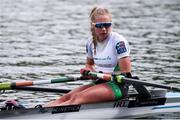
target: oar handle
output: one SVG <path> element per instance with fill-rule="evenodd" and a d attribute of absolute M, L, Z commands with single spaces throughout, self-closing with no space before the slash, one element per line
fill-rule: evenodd
<path fill-rule="evenodd" d="M 112 74 L 102 73 L 94 72 L 86 70 L 82 70 L 82 71 L 79 72 L 83 75 L 81 76 L 89 76 L 102 79 L 106 81 L 116 80 L 118 83 L 124 83 L 123 79 L 121 79 L 125 77 L 123 75 L 119 75 L 118 73 L 118 75 Z"/>
<path fill-rule="evenodd" d="M 87 76 L 91 76 L 93 78 L 99 78 L 107 81 L 111 80 L 112 77 L 111 74 L 107 74 L 94 72 L 88 70 L 82 69 L 81 68 L 80 72 L 82 75 L 82 76 L 86 77 Z"/>

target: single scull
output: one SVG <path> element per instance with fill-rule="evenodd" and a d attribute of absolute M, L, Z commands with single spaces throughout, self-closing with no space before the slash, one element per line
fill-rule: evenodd
<path fill-rule="evenodd" d="M 103 102 L 99 103 L 88 104 L 72 105 L 52 107 L 44 107 L 38 106 L 31 108 L 13 109 L 9 109 L 9 107 L 4 107 L 0 108 L 0 119 L 11 119 L 9 118 L 17 119 L 57 119 L 84 118 L 89 119 L 93 118 L 102 119 L 125 118 L 137 118 L 154 115 L 159 114 L 164 114 L 169 113 L 180 112 L 180 88 L 172 86 L 163 85 L 130 78 L 126 78 L 120 75 L 113 75 L 93 72 L 85 71 L 84 76 L 88 75 L 108 81 L 111 80 L 115 80 L 120 84 L 124 84 L 133 85 L 138 93 L 129 94 L 124 98 L 120 100 L 116 101 Z M 41 85 L 39 84 L 57 83 L 74 81 L 82 79 L 81 77 L 61 77 L 57 79 L 39 81 L 31 82 L 33 81 L 15 82 L 10 82 L 0 83 L 0 90 L 18 89 L 33 90 L 37 90 L 37 88 L 30 87 L 26 88 L 24 86 Z M 166 90 L 153 90 L 149 91 L 143 86 L 149 86 L 153 87 L 158 88 L 168 89 L 177 92 L 166 92 Z M 41 90 L 47 91 L 51 91 L 51 89 L 46 89 L 42 88 Z M 82 78 L 85 80 L 88 80 L 86 79 Z M 65 92 L 67 91 L 62 91 Z"/>
<path fill-rule="evenodd" d="M 10 110 L 9 110 L 2 108 L 0 110 L 0 115 L 1 119 L 12 119 L 10 118 L 17 119 L 61 119 L 80 118 L 84 118 L 88 119 L 95 118 L 103 119 L 124 118 L 136 118 L 153 115 L 160 114 L 175 112 L 180 112 L 180 93 L 167 92 L 167 93 L 155 91 L 151 93 L 152 97 L 150 98 L 144 98 L 138 97 L 138 94 L 130 94 L 127 98 L 117 101 L 98 103 L 93 104 L 71 105 L 66 106 L 50 107 L 46 108 L 40 107 L 24 109 Z"/>

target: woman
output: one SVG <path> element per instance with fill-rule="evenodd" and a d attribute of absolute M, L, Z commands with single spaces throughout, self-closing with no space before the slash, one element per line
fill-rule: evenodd
<path fill-rule="evenodd" d="M 112 73 L 117 70 L 122 74 L 130 73 L 131 71 L 131 64 L 130 60 L 129 53 L 130 52 L 128 43 L 123 36 L 119 35 L 118 33 L 112 32 L 112 20 L 111 15 L 108 10 L 102 7 L 94 7 L 91 12 L 90 15 L 90 19 L 92 38 L 89 39 L 86 46 L 87 58 L 86 65 L 85 69 L 98 72 L 100 71 L 106 73 Z M 127 93 L 127 89 L 121 85 L 117 85 L 114 81 L 106 82 L 106 83 L 99 80 L 99 81 L 94 82 L 94 84 L 86 85 L 81 86 L 75 89 L 61 97 L 61 98 L 51 102 L 45 105 L 46 107 L 50 106 L 69 105 L 78 104 L 91 103 L 109 101 L 120 99 L 122 97 Z"/>

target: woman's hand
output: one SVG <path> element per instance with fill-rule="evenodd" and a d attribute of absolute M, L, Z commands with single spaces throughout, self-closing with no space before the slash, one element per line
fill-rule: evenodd
<path fill-rule="evenodd" d="M 89 73 L 87 72 L 92 72 L 92 69 L 86 67 L 81 69 L 80 68 L 80 72 L 82 76 L 82 78 L 87 79 L 96 80 L 97 78 L 87 74 Z"/>
<path fill-rule="evenodd" d="M 80 69 L 80 72 L 82 75 L 86 72 L 91 72 L 93 70 L 90 68 L 87 67 Z"/>

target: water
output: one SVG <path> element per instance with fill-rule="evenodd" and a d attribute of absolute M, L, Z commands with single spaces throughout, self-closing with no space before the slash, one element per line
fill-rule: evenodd
<path fill-rule="evenodd" d="M 55 0 L 51 1 L 47 0 L 0 0 L 0 72 L 1 81 L 37 80 L 55 78 L 61 75 L 78 75 L 80 69 L 84 66 L 86 57 L 85 52 L 85 44 L 88 37 L 90 36 L 88 15 L 93 6 L 99 4 L 103 5 L 111 11 L 113 16 L 113 23 L 114 31 L 116 31 L 123 35 L 129 42 L 131 46 L 131 53 L 133 74 L 148 81 L 180 87 L 180 5 L 180 0 L 143 0 L 112 0 L 108 1 L 98 0 L 94 0 L 88 1 L 84 0 L 80 1 L 76 0 Z M 23 99 L 25 103 L 31 106 L 38 103 L 42 103 L 56 98 L 61 94 L 53 93 L 27 92 L 26 91 L 7 91 L 6 94 L 1 95 L 1 101 L 11 98 Z M 72 89 L 86 82 L 67 84 L 43 85 L 44 86 L 64 88 Z"/>

